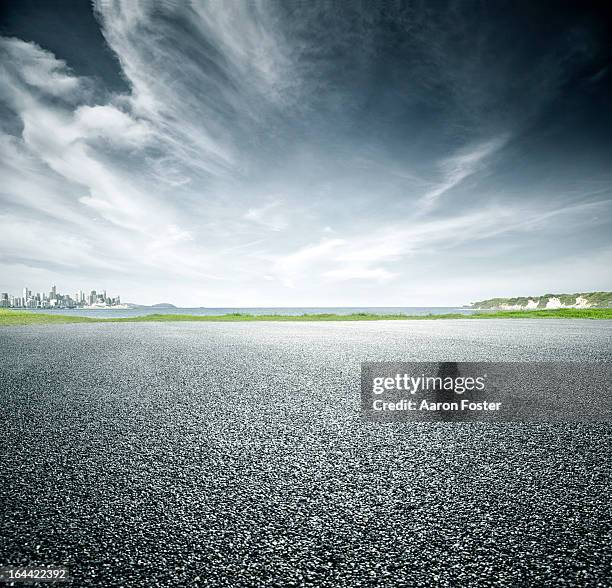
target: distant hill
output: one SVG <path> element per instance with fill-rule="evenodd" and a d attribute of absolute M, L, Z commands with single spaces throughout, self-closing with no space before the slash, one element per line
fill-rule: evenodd
<path fill-rule="evenodd" d="M 151 306 L 151 308 L 177 308 L 176 306 L 170 303 L 159 303 Z"/>
<path fill-rule="evenodd" d="M 553 308 L 612 308 L 612 292 L 589 292 L 585 293 L 563 294 L 547 294 L 539 296 L 532 296 L 509 298 L 495 298 L 474 302 L 468 306 L 468 308 L 479 309 L 502 310 L 523 310 Z"/>

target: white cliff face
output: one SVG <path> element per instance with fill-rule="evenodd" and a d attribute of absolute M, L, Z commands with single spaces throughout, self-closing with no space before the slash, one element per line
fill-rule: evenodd
<path fill-rule="evenodd" d="M 550 298 L 546 304 L 546 308 L 548 309 L 552 309 L 563 308 L 564 306 L 561 302 L 559 298 L 553 297 L 551 298 Z"/>
<path fill-rule="evenodd" d="M 549 309 L 572 308 L 576 308 L 580 309 L 591 308 L 592 306 L 584 296 L 577 296 L 574 304 L 563 304 L 559 297 L 552 297 L 547 300 L 546 304 L 543 308 Z M 510 304 L 502 303 L 496 308 L 499 310 L 534 310 L 539 308 L 539 303 L 541 299 L 537 298 L 535 299 L 528 299 L 527 303 L 523 305 L 519 304 Z"/>
<path fill-rule="evenodd" d="M 584 296 L 577 296 L 574 304 L 563 304 L 560 298 L 554 296 L 548 299 L 545 308 L 591 308 L 592 305 L 589 302 Z M 502 304 L 500 307 L 501 310 L 534 310 L 538 307 L 539 299 L 533 300 L 530 298 L 525 305 L 515 304 Z"/>
<path fill-rule="evenodd" d="M 579 296 L 576 299 L 574 304 L 566 305 L 561 303 L 560 299 L 556 298 L 551 298 L 547 303 L 546 308 L 588 308 L 592 306 L 585 297 Z"/>
<path fill-rule="evenodd" d="M 518 311 L 544 309 L 586 309 L 603 307 L 612 308 L 612 292 L 593 292 L 591 293 L 550 295 L 528 298 L 503 298 L 491 299 L 482 301 L 482 309 L 491 310 Z M 474 303 L 471 308 L 476 308 L 478 303 Z"/>
<path fill-rule="evenodd" d="M 516 305 L 508 304 L 501 304 L 499 307 L 500 310 L 532 310 L 538 308 L 538 299 L 535 300 L 529 299 L 528 300 L 526 305 L 514 304 Z"/>
<path fill-rule="evenodd" d="M 587 299 L 581 296 L 577 296 L 575 304 L 575 308 L 588 308 L 592 306 L 588 301 Z"/>

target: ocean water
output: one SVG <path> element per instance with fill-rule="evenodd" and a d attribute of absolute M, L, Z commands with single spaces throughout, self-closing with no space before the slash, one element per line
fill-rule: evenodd
<path fill-rule="evenodd" d="M 185 314 L 201 316 L 206 315 L 221 315 L 240 312 L 245 314 L 262 315 L 276 314 L 292 316 L 306 314 L 318 314 L 327 313 L 344 315 L 363 312 L 383 315 L 396 314 L 421 315 L 455 313 L 469 314 L 477 311 L 471 309 L 452 307 L 272 307 L 242 308 L 237 307 L 217 308 L 166 308 L 139 307 L 130 309 L 94 309 L 90 310 L 80 309 L 64 309 L 52 310 L 48 309 L 32 310 L 30 312 L 58 314 L 77 316 L 111 318 L 124 318 L 141 316 L 153 314 Z"/>

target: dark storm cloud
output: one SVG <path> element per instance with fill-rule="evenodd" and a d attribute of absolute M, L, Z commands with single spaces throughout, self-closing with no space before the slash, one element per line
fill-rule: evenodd
<path fill-rule="evenodd" d="M 79 275 L 104 274 L 135 298 L 169 298 L 185 304 L 428 304 L 460 302 L 495 294 L 609 288 L 611 204 L 610 33 L 603 3 L 365 2 L 150 2 L 101 0 L 89 11 L 82 4 L 23 3 L 5 10 L 2 29 L 5 178 L 4 236 L 4 267 L 15 286 L 27 279 L 41 279 L 40 267 L 65 267 L 64 279 L 77 287 Z"/>

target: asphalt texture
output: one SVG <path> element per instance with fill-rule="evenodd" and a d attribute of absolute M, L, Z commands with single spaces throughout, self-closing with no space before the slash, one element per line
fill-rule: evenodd
<path fill-rule="evenodd" d="M 558 360 L 610 361 L 612 357 L 612 321 L 522 320 L 443 320 L 430 322 L 93 324 L 48 325 L 0 329 L 0 456 L 0 565 L 68 565 L 74 587 L 263 586 L 284 587 L 439 586 L 612 586 L 611 424 L 364 423 L 359 414 L 360 361 L 502 361 Z"/>

